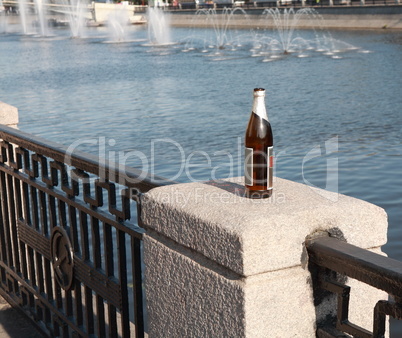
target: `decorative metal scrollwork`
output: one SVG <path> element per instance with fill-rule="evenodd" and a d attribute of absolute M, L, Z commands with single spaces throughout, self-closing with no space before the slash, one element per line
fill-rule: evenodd
<path fill-rule="evenodd" d="M 74 263 L 72 246 L 70 242 L 68 234 L 66 230 L 60 227 L 56 227 L 52 230 L 51 239 L 51 251 L 52 263 L 56 279 L 60 286 L 65 290 L 70 290 L 73 281 Z"/>
<path fill-rule="evenodd" d="M 65 147 L 20 131 L 0 125 L 0 276 L 0 294 L 17 304 L 51 336 L 85 337 L 89 336 L 130 337 L 134 331 L 137 337 L 144 337 L 144 324 L 142 296 L 142 279 L 141 242 L 144 230 L 138 227 L 136 219 L 140 211 L 138 191 L 145 192 L 160 185 L 174 183 L 160 178 L 156 182 L 140 170 L 110 163 L 101 163 L 97 157 L 77 151 L 72 153 Z M 133 199 L 137 202 L 137 215 L 132 203 Z"/>

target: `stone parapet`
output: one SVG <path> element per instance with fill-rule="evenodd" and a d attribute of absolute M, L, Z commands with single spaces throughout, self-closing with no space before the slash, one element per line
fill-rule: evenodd
<path fill-rule="evenodd" d="M 247 276 L 295 266 L 299 264 L 305 237 L 315 232 L 336 229 L 341 232 L 349 243 L 364 248 L 371 248 L 381 246 L 386 243 L 387 218 L 384 210 L 367 202 L 343 195 L 317 189 L 287 180 L 276 178 L 274 194 L 270 199 L 254 200 L 240 196 L 243 188 L 242 179 L 236 179 L 216 185 L 198 183 L 182 184 L 155 189 L 144 196 L 143 220 L 147 227 L 179 243 L 192 249 L 243 276 Z"/>
<path fill-rule="evenodd" d="M 361 200 L 282 179 L 276 178 L 273 197 L 263 200 L 253 200 L 242 197 L 244 191 L 242 178 L 234 178 L 227 181 L 180 184 L 153 189 L 142 197 L 142 222 L 147 231 L 144 240 L 145 279 L 147 294 L 150 337 L 295 337 L 315 337 L 316 322 L 334 312 L 334 308 L 325 303 L 315 306 L 304 245 L 305 239 L 315 233 L 324 231 L 357 246 L 381 253 L 380 247 L 386 242 L 387 216 L 383 209 Z M 376 302 L 387 297 L 383 292 L 351 280 L 353 287 L 350 317 L 357 324 L 370 329 L 372 325 L 372 311 Z M 364 302 L 357 298 L 353 295 L 364 296 Z"/>
<path fill-rule="evenodd" d="M 12 127 L 17 127 L 18 121 L 19 121 L 18 116 L 18 109 L 15 107 L 0 101 L 0 124 L 3 124 Z"/>
<path fill-rule="evenodd" d="M 349 13 L 342 12 L 336 13 L 336 7 L 332 12 L 328 10 L 326 13 L 319 13 L 319 17 L 321 21 L 313 20 L 310 18 L 299 18 L 295 24 L 294 28 L 305 29 L 315 29 L 319 28 L 330 29 L 380 29 L 384 28 L 402 30 L 402 13 L 400 12 L 383 14 L 374 12 L 360 13 L 357 10 L 361 8 L 351 9 Z M 274 20 L 250 14 L 247 19 L 241 15 L 234 15 L 229 22 L 225 22 L 225 27 L 244 29 L 251 29 L 255 28 L 264 29 L 269 29 L 276 28 L 276 24 Z M 215 20 L 206 20 L 205 15 L 183 14 L 173 14 L 171 16 L 171 24 L 176 27 L 210 27 L 217 24 Z M 222 23 L 225 19 L 222 15 Z"/>

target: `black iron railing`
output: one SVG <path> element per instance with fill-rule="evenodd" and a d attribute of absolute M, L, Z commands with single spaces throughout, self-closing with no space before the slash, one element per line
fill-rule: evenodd
<path fill-rule="evenodd" d="M 50 336 L 79 337 L 93 336 L 104 337 L 144 337 L 143 296 L 141 262 L 141 241 L 143 233 L 136 220 L 136 199 L 139 191 L 144 192 L 154 187 L 174 183 L 158 178 L 152 178 L 138 170 L 102 161 L 93 156 L 75 151 L 71 153 L 68 148 L 5 126 L 0 126 L 0 294 L 11 304 L 19 307 L 31 318 L 44 333 Z"/>
<path fill-rule="evenodd" d="M 316 299 L 328 297 L 322 292 L 329 292 L 337 295 L 337 317 L 318 324 L 317 336 L 322 338 L 339 337 L 347 337 L 341 333 L 346 333 L 355 337 L 368 338 L 377 338 L 384 337 L 386 326 L 386 315 L 402 320 L 402 262 L 365 250 L 328 236 L 321 236 L 306 242 L 307 249 L 309 254 L 310 267 L 313 277 L 313 285 Z M 350 322 L 348 318 L 349 306 L 350 287 L 346 285 L 346 277 L 352 278 L 387 292 L 390 296 L 390 300 L 379 300 L 374 309 L 373 324 L 372 331 L 360 327 Z"/>

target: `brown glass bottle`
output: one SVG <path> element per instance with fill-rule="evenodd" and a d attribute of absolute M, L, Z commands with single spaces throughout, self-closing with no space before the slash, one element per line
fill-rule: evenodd
<path fill-rule="evenodd" d="M 245 136 L 245 178 L 246 196 L 250 198 L 267 198 L 272 195 L 273 187 L 273 138 L 271 126 L 268 120 L 265 104 L 265 89 L 257 88 L 254 91 L 254 97 L 253 106 Z"/>

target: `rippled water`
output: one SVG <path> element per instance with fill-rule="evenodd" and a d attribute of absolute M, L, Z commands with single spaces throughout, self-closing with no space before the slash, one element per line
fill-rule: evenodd
<path fill-rule="evenodd" d="M 332 36 L 359 49 L 342 53 L 337 60 L 317 53 L 303 59 L 291 55 L 273 62 L 265 62 L 260 58 L 251 57 L 248 49 L 218 57 L 208 57 L 200 51 L 184 53 L 181 44 L 163 48 L 144 47 L 145 30 L 133 27 L 130 32 L 133 41 L 119 44 L 105 43 L 107 33 L 101 29 L 90 31 L 87 39 L 68 39 L 66 31 L 57 31 L 53 38 L 24 37 L 16 34 L 0 34 L 0 100 L 19 107 L 21 129 L 67 145 L 80 142 L 80 150 L 95 153 L 106 143 L 106 157 L 126 158 L 126 164 L 153 171 L 159 175 L 180 181 L 199 180 L 242 175 L 242 139 L 250 112 L 253 87 L 266 87 L 268 113 L 273 127 L 277 159 L 276 168 L 277 176 L 333 190 L 371 202 L 385 208 L 389 217 L 388 243 L 383 248 L 389 256 L 402 260 L 402 138 L 402 33 L 382 32 L 332 32 Z M 189 30 L 173 29 L 172 36 L 173 41 L 184 41 Z M 398 336 L 402 330 L 393 324 L 393 336 Z M 327 173 L 328 163 L 332 169 L 337 162 L 338 170 Z M 183 161 L 187 161 L 187 171 L 183 169 Z"/>

